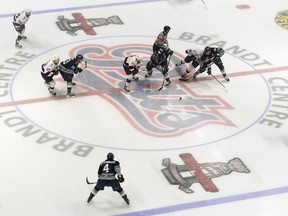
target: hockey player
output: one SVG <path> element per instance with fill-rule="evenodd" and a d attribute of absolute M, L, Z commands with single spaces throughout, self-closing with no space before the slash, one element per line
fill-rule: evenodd
<path fill-rule="evenodd" d="M 18 36 L 15 43 L 15 46 L 19 48 L 21 48 L 23 47 L 19 44 L 20 40 L 24 39 L 28 39 L 26 38 L 28 37 L 24 36 L 25 30 L 26 30 L 25 25 L 28 21 L 32 13 L 31 9 L 26 9 L 21 12 L 22 13 L 17 13 L 13 16 L 13 20 L 12 22 L 16 31 L 18 32 Z"/>
<path fill-rule="evenodd" d="M 125 192 L 121 186 L 120 183 L 124 182 L 124 178 L 122 174 L 121 173 L 121 169 L 120 164 L 118 161 L 114 160 L 114 154 L 112 153 L 108 153 L 107 155 L 107 159 L 104 161 L 99 165 L 98 174 L 98 180 L 94 188 L 90 194 L 87 200 L 87 203 L 91 203 L 90 202 L 93 198 L 100 190 L 104 190 L 105 187 L 112 187 L 113 191 L 117 191 L 122 198 L 123 198 L 127 205 L 129 205 L 130 201 L 127 196 Z M 117 174 L 117 179 L 116 177 Z"/>
<path fill-rule="evenodd" d="M 163 31 L 159 33 L 153 45 L 153 52 L 157 51 L 161 48 L 163 48 L 164 44 L 166 47 L 170 47 L 169 46 L 167 38 L 169 32 L 171 28 L 169 27 L 171 26 L 164 26 Z"/>
<path fill-rule="evenodd" d="M 188 66 L 185 71 L 185 74 L 181 75 L 181 77 L 182 78 L 178 79 L 184 81 L 190 79 L 186 76 L 193 70 L 191 69 L 198 67 L 199 63 L 199 60 L 201 56 L 202 53 L 203 52 L 198 49 L 188 49 L 184 52 L 188 55 L 185 58 L 178 63 L 175 64 L 175 66 L 179 66 L 186 63 L 188 64 Z"/>
<path fill-rule="evenodd" d="M 172 50 L 166 47 L 165 49 L 163 48 L 161 48 L 157 51 L 153 52 L 153 53 L 151 56 L 150 60 L 147 64 L 146 67 L 147 73 L 145 76 L 145 78 L 149 77 L 152 75 L 153 71 L 152 69 L 155 68 L 163 74 L 164 78 L 166 81 L 167 82 L 165 86 L 169 86 L 171 83 L 168 72 L 169 71 L 168 64 L 168 60 L 169 55 L 172 56 L 173 52 Z"/>
<path fill-rule="evenodd" d="M 212 70 L 211 69 L 211 65 L 214 64 L 218 67 L 221 72 L 223 76 L 226 81 L 230 81 L 225 71 L 225 69 L 222 61 L 221 58 L 224 54 L 225 52 L 222 48 L 218 47 L 219 48 L 213 47 L 206 46 L 199 60 L 200 67 L 193 75 L 193 79 L 195 79 L 199 74 L 204 72 L 207 68 L 207 71 L 208 75 L 211 75 Z"/>
<path fill-rule="evenodd" d="M 66 60 L 61 62 L 59 66 L 59 71 L 62 77 L 67 83 L 67 92 L 66 97 L 76 97 L 74 96 L 76 95 L 71 93 L 72 87 L 72 85 L 76 85 L 75 84 L 73 81 L 74 74 L 80 73 L 84 70 L 82 68 L 78 67 L 79 63 L 80 63 L 83 61 L 83 57 L 81 54 L 77 54 L 75 58 L 66 59 Z"/>
<path fill-rule="evenodd" d="M 138 55 L 131 55 L 133 56 L 126 57 L 123 63 L 123 68 L 127 76 L 124 88 L 125 91 L 130 92 L 129 88 L 128 87 L 131 82 L 132 79 L 136 81 L 138 81 L 139 78 L 135 75 L 139 72 L 140 67 L 143 65 L 143 57 Z"/>
<path fill-rule="evenodd" d="M 48 89 L 51 94 L 55 96 L 56 94 L 56 92 L 54 90 L 56 84 L 53 78 L 56 75 L 58 75 L 58 66 L 60 59 L 58 55 L 54 55 L 49 61 L 43 64 L 42 63 L 41 70 L 41 75 L 44 80 L 45 80 L 45 84 L 49 85 L 48 86 Z"/>

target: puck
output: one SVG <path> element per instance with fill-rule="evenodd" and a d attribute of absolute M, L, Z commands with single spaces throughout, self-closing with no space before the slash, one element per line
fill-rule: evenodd
<path fill-rule="evenodd" d="M 179 100 L 182 100 L 182 97 L 179 97 Z"/>

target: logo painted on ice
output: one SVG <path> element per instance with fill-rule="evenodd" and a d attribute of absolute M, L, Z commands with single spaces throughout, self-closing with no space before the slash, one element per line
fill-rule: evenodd
<path fill-rule="evenodd" d="M 78 53 L 83 54 L 88 63 L 88 67 L 85 72 L 78 75 L 75 80 L 97 91 L 98 95 L 111 104 L 122 113 L 129 123 L 135 127 L 138 131 L 151 136 L 162 137 L 175 137 L 209 124 L 225 125 L 235 127 L 233 123 L 218 111 L 225 109 L 234 109 L 218 95 L 199 95 L 182 83 L 173 85 L 168 89 L 164 89 L 160 92 L 154 90 L 158 88 L 161 73 L 155 71 L 154 76 L 160 75 L 156 82 L 151 79 L 140 79 L 135 85 L 137 90 L 127 94 L 121 91 L 126 77 L 122 67 L 124 57 L 131 54 L 136 53 L 141 54 L 145 60 L 144 65 L 149 60 L 151 53 L 151 46 L 140 44 L 130 44 L 107 47 L 102 45 L 94 44 L 89 44 L 76 47 L 71 51 L 70 55 L 74 56 Z M 169 64 L 174 64 L 184 57 L 174 52 Z M 169 72 L 171 78 L 180 78 L 175 68 Z M 179 95 L 184 99 L 180 102 Z M 166 111 L 169 106 L 169 112 Z"/>
<path fill-rule="evenodd" d="M 74 19 L 70 19 L 64 18 L 64 15 L 58 16 L 58 20 L 56 23 L 59 28 L 61 31 L 65 31 L 69 34 L 73 36 L 77 35 L 75 32 L 79 30 L 83 30 L 86 34 L 90 35 L 94 35 L 98 34 L 92 28 L 111 24 L 115 24 L 122 25 L 123 23 L 119 17 L 115 15 L 107 18 L 93 18 L 85 19 L 83 15 L 80 13 L 74 13 L 71 15 L 75 18 Z"/>
<path fill-rule="evenodd" d="M 250 171 L 245 165 L 239 158 L 235 158 L 228 161 L 228 163 L 217 162 L 213 163 L 206 163 L 198 164 L 192 154 L 188 153 L 184 153 L 179 155 L 182 160 L 184 161 L 185 165 L 177 165 L 173 163 L 170 163 L 170 158 L 163 159 L 162 164 L 165 168 L 161 170 L 164 175 L 171 185 L 179 185 L 179 189 L 187 193 L 194 193 L 189 187 L 194 183 L 200 183 L 203 188 L 208 192 L 218 192 L 219 190 L 215 184 L 210 180 L 213 178 L 219 177 L 223 175 L 227 175 L 234 171 L 240 173 L 250 173 Z"/>
<path fill-rule="evenodd" d="M 275 22 L 281 27 L 287 30 L 288 30 L 288 10 L 286 10 L 278 12 L 277 16 L 275 18 Z"/>

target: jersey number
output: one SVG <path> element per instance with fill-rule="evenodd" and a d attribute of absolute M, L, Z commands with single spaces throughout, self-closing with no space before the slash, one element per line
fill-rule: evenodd
<path fill-rule="evenodd" d="M 106 164 L 103 169 L 104 172 L 108 173 L 109 171 L 109 166 L 110 165 Z"/>

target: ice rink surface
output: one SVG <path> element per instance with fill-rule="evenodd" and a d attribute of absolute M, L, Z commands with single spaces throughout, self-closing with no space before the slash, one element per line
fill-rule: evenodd
<path fill-rule="evenodd" d="M 0 127 L 1 133 L 0 156 L 0 215 L 6 216 L 141 215 L 182 215 L 205 216 L 210 215 L 241 216 L 245 215 L 262 216 L 286 216 L 288 211 L 288 167 L 288 68 L 287 55 L 288 33 L 288 2 L 283 0 L 267 1 L 184 0 L 124 1 L 92 1 L 88 0 L 78 1 L 62 0 L 41 2 L 33 0 L 1 1 L 0 18 L 1 29 L 0 76 Z M 151 78 L 144 78 L 145 72 L 139 72 L 139 82 L 131 81 L 131 93 L 124 92 L 123 88 L 126 77 L 121 65 L 126 55 L 141 54 L 147 62 L 152 52 L 152 44 L 165 25 L 169 25 L 171 30 L 168 36 L 169 46 L 174 52 L 168 69 L 173 84 L 159 92 L 163 75 L 155 70 Z M 224 48 L 225 54 L 222 58 L 230 82 L 225 81 L 217 67 L 212 66 L 212 73 L 217 80 L 205 73 L 187 82 L 178 81 L 186 66 L 175 67 L 176 62 L 185 57 L 185 49 L 202 49 L 206 46 L 215 46 Z M 40 66 L 57 53 L 63 61 L 79 53 L 83 55 L 89 66 L 80 74 L 75 75 L 74 98 L 66 98 L 66 84 L 59 75 L 55 77 L 57 96 L 53 96 L 48 92 L 40 74 Z M 86 177 L 96 182 L 98 166 L 105 159 L 108 152 L 113 152 L 121 165 L 125 180 L 122 185 L 132 203 L 128 207 L 120 196 L 109 188 L 97 194 L 90 204 L 85 203 L 93 187 L 85 182 Z M 13 14 L 30 7 L 32 14 L 26 26 L 27 40 L 21 42 L 23 49 L 14 48 L 17 34 L 12 25 Z"/>

